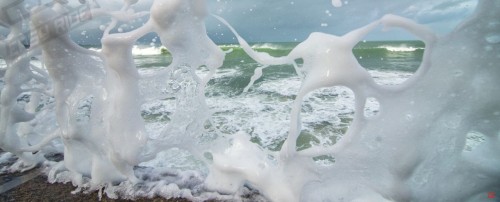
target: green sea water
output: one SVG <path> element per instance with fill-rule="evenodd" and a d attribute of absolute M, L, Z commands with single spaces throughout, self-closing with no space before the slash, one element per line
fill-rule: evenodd
<path fill-rule="evenodd" d="M 360 64 L 368 69 L 391 70 L 413 72 L 418 68 L 424 52 L 424 44 L 420 41 L 364 41 L 357 44 L 353 50 L 354 55 L 357 57 Z M 222 68 L 229 68 L 240 65 L 243 63 L 255 63 L 237 44 L 220 44 L 221 49 L 226 51 L 232 49 L 231 53 L 227 54 Z M 261 52 L 266 52 L 273 56 L 283 56 L 288 54 L 299 43 L 293 42 L 281 42 L 279 43 L 257 43 L 251 44 L 254 49 Z M 162 48 L 159 55 L 150 55 L 136 56 L 139 68 L 155 67 L 157 66 L 168 65 L 171 59 L 167 49 Z"/>
<path fill-rule="evenodd" d="M 424 50 L 424 44 L 420 41 L 362 41 L 353 49 L 353 53 L 356 57 L 361 65 L 369 70 L 404 72 L 412 73 L 417 70 L 421 62 Z M 215 78 L 210 81 L 209 85 L 217 88 L 222 89 L 232 95 L 237 94 L 247 85 L 256 68 L 261 66 L 252 59 L 236 44 L 220 44 L 219 47 L 225 51 L 232 50 L 230 53 L 226 54 L 223 66 L 219 68 L 219 71 L 226 71 L 233 70 L 239 72 L 231 77 Z M 138 68 L 154 68 L 165 67 L 169 65 L 172 59 L 168 52 L 165 48 L 160 48 L 159 54 L 153 55 L 135 55 L 135 61 Z M 273 56 L 285 56 L 299 43 L 295 42 L 283 42 L 281 43 L 254 43 L 250 45 L 257 51 L 266 52 Z M 290 65 L 279 65 L 264 69 L 262 78 L 256 81 L 256 84 L 267 79 L 281 79 L 296 76 L 294 68 Z"/>
<path fill-rule="evenodd" d="M 263 70 L 263 76 L 255 82 L 248 92 L 242 92 L 248 84 L 256 68 L 261 66 L 249 57 L 237 44 L 219 44 L 220 49 L 231 52 L 226 54 L 223 66 L 219 68 L 213 78 L 209 81 L 206 91 L 207 103 L 213 113 L 211 122 L 218 133 L 230 135 L 242 130 L 252 136 L 252 141 L 271 150 L 279 150 L 287 134 L 289 123 L 290 107 L 300 86 L 300 81 L 292 65 L 284 65 L 270 66 Z M 317 90 L 305 99 L 302 114 L 304 118 L 303 123 L 303 129 L 297 143 L 299 149 L 306 148 L 313 144 L 332 144 L 345 133 L 352 119 L 354 97 L 347 88 L 333 88 Z M 362 41 L 353 49 L 353 53 L 358 60 L 361 66 L 365 67 L 370 73 L 377 72 L 374 78 L 383 83 L 392 83 L 396 80 L 401 80 L 406 78 L 418 69 L 424 50 L 424 44 L 419 41 Z M 166 49 L 147 45 L 134 47 L 134 62 L 140 71 L 165 68 L 171 63 L 172 58 Z M 170 100 L 160 104 L 146 104 L 143 108 L 143 118 L 150 124 L 168 122 L 172 113 Z M 291 43 L 255 43 L 250 45 L 257 51 L 266 52 L 273 56 L 285 56 L 299 43 Z M 376 106 L 372 103 L 368 103 L 367 111 L 377 111 Z M 100 46 L 85 46 L 98 51 Z M 204 73 L 203 68 L 199 68 L 197 73 Z"/>
<path fill-rule="evenodd" d="M 287 134 L 289 123 L 290 107 L 300 86 L 300 81 L 292 65 L 285 65 L 269 66 L 263 70 L 263 76 L 255 82 L 247 93 L 242 90 L 248 85 L 255 69 L 261 66 L 253 60 L 236 44 L 218 44 L 222 50 L 227 51 L 223 65 L 209 82 L 206 89 L 206 100 L 213 113 L 211 121 L 213 127 L 220 134 L 230 135 L 242 130 L 252 136 L 252 141 L 271 150 L 279 150 Z M 303 129 L 297 143 L 299 149 L 309 148 L 312 144 L 332 144 L 345 133 L 352 120 L 354 97 L 349 89 L 341 87 L 333 87 L 312 92 L 310 96 L 305 99 L 302 112 L 303 120 Z M 353 53 L 361 65 L 367 69 L 377 82 L 388 84 L 400 83 L 417 70 L 421 62 L 424 50 L 424 44 L 419 41 L 362 41 L 353 49 Z M 166 49 L 159 47 L 152 47 L 147 45 L 134 47 L 134 61 L 140 72 L 155 69 L 166 68 L 173 59 Z M 148 123 L 161 123 L 170 121 L 169 117 L 173 112 L 169 110 L 171 104 L 160 104 L 144 105 L 143 110 L 143 116 Z M 256 51 L 268 53 L 273 56 L 285 56 L 299 43 L 291 43 L 256 43 L 250 44 Z M 367 102 L 366 112 L 372 113 L 377 111 L 376 103 Z M 199 68 L 196 72 L 202 74 L 207 70 Z M 97 49 L 101 47 L 86 47 Z"/>

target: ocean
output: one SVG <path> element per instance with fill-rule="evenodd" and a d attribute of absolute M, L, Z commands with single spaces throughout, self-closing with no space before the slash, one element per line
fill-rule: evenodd
<path fill-rule="evenodd" d="M 219 135 L 232 135 L 239 131 L 243 131 L 251 135 L 253 142 L 272 151 L 278 151 L 286 138 L 289 130 L 291 106 L 299 90 L 301 82 L 292 65 L 282 65 L 266 67 L 263 71 L 263 75 L 249 88 L 248 92 L 244 92 L 256 68 L 261 66 L 249 57 L 237 44 L 221 44 L 221 48 L 226 51 L 233 50 L 226 55 L 223 66 L 219 68 L 206 89 L 206 101 L 212 113 L 209 128 Z M 299 150 L 307 148 L 314 144 L 330 145 L 335 143 L 345 132 L 353 118 L 354 110 L 354 95 L 350 89 L 343 87 L 333 87 L 313 91 L 304 101 L 302 112 L 302 132 L 297 143 Z M 354 48 L 353 52 L 361 65 L 367 69 L 377 83 L 381 85 L 393 85 L 402 83 L 418 69 L 424 52 L 424 44 L 419 41 L 362 41 Z M 135 63 L 141 72 L 145 73 L 168 66 L 172 58 L 162 47 L 138 46 L 133 49 L 135 57 Z M 143 116 L 149 125 L 150 132 L 160 131 L 163 122 L 169 122 L 169 115 L 173 114 L 173 101 L 153 101 L 143 105 Z M 266 52 L 273 56 L 285 56 L 299 43 L 255 43 L 251 46 L 257 51 Z M 369 117 L 377 114 L 379 106 L 376 100 L 368 100 L 365 115 Z M 196 73 L 201 76 L 207 72 L 200 68 Z"/>
<path fill-rule="evenodd" d="M 251 135 L 253 142 L 272 151 L 278 151 L 286 138 L 289 130 L 289 121 L 291 106 L 299 90 L 301 82 L 292 65 L 284 65 L 270 66 L 264 69 L 262 77 L 255 81 L 248 91 L 244 92 L 256 68 L 262 66 L 253 60 L 237 44 L 220 44 L 220 48 L 225 51 L 232 50 L 225 58 L 223 66 L 219 68 L 213 78 L 209 81 L 206 91 L 206 101 L 212 113 L 207 132 L 219 135 L 232 135 L 239 131 L 243 131 Z M 314 144 L 332 145 L 344 134 L 353 118 L 354 110 L 354 95 L 350 89 L 343 87 L 331 87 L 313 91 L 304 101 L 302 112 L 302 131 L 297 144 L 299 150 L 305 149 Z M 362 41 L 352 50 L 361 65 L 367 69 L 377 83 L 381 85 L 394 85 L 402 83 L 418 69 L 424 52 L 424 44 L 420 41 Z M 164 48 L 145 45 L 134 47 L 133 51 L 135 63 L 140 73 L 147 74 L 165 68 L 171 63 L 172 58 Z M 175 109 L 173 100 L 151 100 L 145 103 L 142 108 L 142 116 L 146 121 L 148 130 L 153 136 L 164 127 Z M 251 44 L 253 49 L 262 52 L 266 52 L 273 56 L 285 56 L 299 43 L 257 43 Z M 377 114 L 379 107 L 376 100 L 368 100 L 364 114 L 369 117 Z M 100 46 L 83 46 L 91 50 L 100 51 Z M 5 70 L 5 62 L 0 59 L 0 70 Z M 206 74 L 206 71 L 201 68 L 196 71 L 198 75 Z M 0 88 L 4 82 L 0 80 Z M 190 163 L 187 167 L 194 167 Z"/>

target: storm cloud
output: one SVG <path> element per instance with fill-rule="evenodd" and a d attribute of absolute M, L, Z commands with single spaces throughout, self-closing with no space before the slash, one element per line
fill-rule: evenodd
<path fill-rule="evenodd" d="M 444 34 L 448 32 L 467 16 L 471 14 L 477 4 L 477 0 L 396 0 L 345 0 L 342 7 L 333 7 L 331 0 L 207 0 L 210 13 L 224 17 L 246 40 L 253 42 L 269 42 L 302 41 L 312 32 L 322 32 L 339 35 L 366 24 L 390 13 L 403 16 L 429 26 L 439 34 Z M 71 37 L 80 44 L 98 44 L 102 33 L 101 28 L 110 21 L 106 18 L 98 18 L 74 29 Z M 231 32 L 213 17 L 209 16 L 206 21 L 208 34 L 213 40 L 219 43 L 229 43 L 236 42 Z M 411 35 L 401 31 L 393 31 L 387 32 L 377 31 L 368 36 L 367 40 L 387 40 L 412 39 Z M 118 10 L 122 4 L 123 0 L 97 0 L 100 6 L 109 10 Z M 120 31 L 127 31 L 136 28 L 146 21 L 147 16 L 134 22 L 122 25 Z M 138 4 L 134 5 L 133 9 L 137 11 L 148 11 L 153 0 L 140 0 Z M 49 3 L 51 0 L 26 0 L 28 7 L 43 3 Z M 155 35 L 151 34 L 143 38 L 141 42 L 146 43 L 154 41 Z M 80 5 L 79 0 L 69 0 L 71 7 Z"/>

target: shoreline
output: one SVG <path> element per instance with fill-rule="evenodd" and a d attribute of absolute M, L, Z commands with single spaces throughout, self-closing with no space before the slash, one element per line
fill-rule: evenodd
<path fill-rule="evenodd" d="M 158 196 L 151 198 L 123 199 L 113 199 L 109 198 L 104 194 L 100 200 L 98 190 L 87 194 L 83 193 L 72 194 L 71 192 L 76 189 L 69 183 L 64 184 L 62 183 L 56 183 L 52 184 L 47 181 L 47 177 L 42 174 L 4 193 L 0 194 L 0 201 L 71 201 L 76 202 L 81 201 L 107 201 L 111 202 L 128 201 L 132 201 L 145 202 L 149 201 L 160 202 L 190 202 L 190 200 L 179 198 L 166 199 L 162 197 Z M 27 171 L 23 173 L 9 173 L 0 175 L 0 177 L 3 181 L 6 178 L 13 178 L 17 177 L 16 175 L 29 173 L 33 171 Z"/>

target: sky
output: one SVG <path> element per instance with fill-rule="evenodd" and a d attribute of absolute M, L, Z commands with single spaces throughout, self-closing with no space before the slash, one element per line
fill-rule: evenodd
<path fill-rule="evenodd" d="M 323 32 L 337 35 L 341 35 L 376 20 L 386 14 L 394 14 L 403 16 L 429 26 L 439 34 L 444 34 L 452 30 L 459 22 L 472 13 L 477 2 L 476 0 L 348 0 L 344 0 L 342 7 L 333 7 L 331 0 L 254 0 L 250 1 L 236 0 L 219 1 L 211 4 L 211 11 L 229 21 L 244 38 L 250 41 L 303 41 L 312 32 Z M 395 30 L 387 32 L 378 31 L 369 36 L 367 40 L 395 40 L 414 39 L 411 34 Z M 214 27 L 215 34 L 232 35 Z"/>
<path fill-rule="evenodd" d="M 311 32 L 322 32 L 337 35 L 341 35 L 375 20 L 386 14 L 394 14 L 409 18 L 429 27 L 437 33 L 443 35 L 450 31 L 465 18 L 472 13 L 478 0 L 346 0 L 342 1 L 342 7 L 334 7 L 331 0 L 207 0 L 209 12 L 223 17 L 239 32 L 242 37 L 251 42 L 299 42 L 305 40 Z M 100 18 L 75 28 L 71 37 L 80 44 L 98 44 L 102 33 L 99 27 L 109 22 L 107 18 Z M 210 16 L 206 19 L 207 33 L 216 43 L 236 43 L 234 37 L 227 28 Z M 380 29 L 367 36 L 367 40 L 399 40 L 416 39 L 405 31 L 392 30 L 385 33 Z M 97 0 L 102 7 L 111 10 L 118 10 L 124 0 Z M 140 0 L 133 8 L 137 11 L 149 10 L 152 0 Z M 122 25 L 122 30 L 127 31 L 136 28 L 146 21 L 147 17 L 134 23 Z M 140 41 L 146 43 L 155 41 L 155 35 L 148 35 Z M 46 3 L 51 0 L 25 0 L 30 6 L 39 2 Z M 68 0 L 73 7 L 79 5 L 78 0 Z"/>

